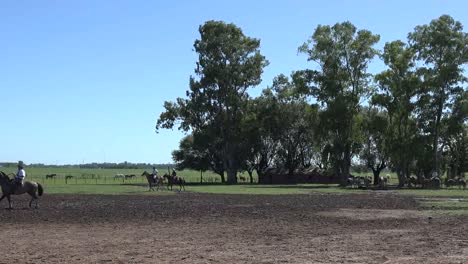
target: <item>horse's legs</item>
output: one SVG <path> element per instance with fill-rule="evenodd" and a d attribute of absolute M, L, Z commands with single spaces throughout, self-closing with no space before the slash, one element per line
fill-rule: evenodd
<path fill-rule="evenodd" d="M 9 205 L 8 209 L 12 209 L 11 201 L 10 196 L 11 195 L 6 195 Z"/>
<path fill-rule="evenodd" d="M 150 180 L 149 182 L 148 180 L 149 190 L 147 191 L 151 191 L 152 187 Z"/>

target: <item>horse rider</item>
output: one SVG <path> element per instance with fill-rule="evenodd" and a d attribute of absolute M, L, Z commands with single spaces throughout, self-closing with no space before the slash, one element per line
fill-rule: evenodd
<path fill-rule="evenodd" d="M 11 192 L 14 193 L 16 189 L 22 186 L 24 178 L 26 177 L 26 173 L 24 169 L 24 165 L 23 161 L 19 161 L 17 166 L 18 168 L 18 170 L 13 180 L 12 185 L 13 187 Z"/>
<path fill-rule="evenodd" d="M 153 167 L 153 170 L 152 175 L 154 179 L 156 179 L 158 174 L 158 169 L 157 171 L 156 167 Z"/>
<path fill-rule="evenodd" d="M 175 178 L 177 174 L 176 173 L 176 172 L 173 168 L 172 173 L 172 177 Z"/>

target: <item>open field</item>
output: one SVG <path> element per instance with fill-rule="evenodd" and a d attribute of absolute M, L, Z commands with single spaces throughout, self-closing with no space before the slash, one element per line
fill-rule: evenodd
<path fill-rule="evenodd" d="M 14 197 L 16 210 L 0 210 L 1 233 L 0 243 L 16 250 L 3 251 L 0 263 L 424 263 L 466 263 L 468 259 L 468 216 L 439 214 L 425 209 L 418 200 L 410 196 L 403 196 L 390 192 L 378 192 L 362 194 L 253 195 L 205 194 L 185 192 L 172 195 L 147 196 L 137 195 L 45 195 L 40 202 L 41 209 L 31 210 L 22 208 L 27 202 L 27 197 Z"/>
<path fill-rule="evenodd" d="M 96 169 L 78 168 L 56 167 L 26 167 L 27 179 L 56 184 L 65 184 L 65 180 L 66 176 L 73 176 L 66 182 L 69 184 L 105 184 L 128 183 L 143 183 L 147 181 L 141 175 L 145 169 Z M 203 172 L 201 176 L 199 171 L 189 170 L 177 171 L 179 176 L 182 176 L 188 182 L 199 183 L 202 177 L 203 183 L 221 183 L 220 176 L 210 171 Z M 6 173 L 16 173 L 16 167 L 2 167 L 0 170 Z M 118 174 L 129 175 L 135 175 L 135 177 L 130 179 L 116 178 L 114 177 Z M 53 179 L 47 179 L 46 174 L 57 174 Z M 249 178 L 247 173 L 239 173 L 239 176 L 241 176 L 248 180 Z M 169 171 L 160 169 L 158 174 L 162 175 Z M 254 172 L 254 182 L 257 182 L 257 176 Z M 151 169 L 146 169 L 146 171 L 151 172 Z"/>

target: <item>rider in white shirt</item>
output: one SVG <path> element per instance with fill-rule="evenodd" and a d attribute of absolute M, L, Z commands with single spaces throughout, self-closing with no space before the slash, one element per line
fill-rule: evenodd
<path fill-rule="evenodd" d="M 156 181 L 156 179 L 158 176 L 158 169 L 155 168 L 157 167 L 153 167 L 153 171 L 152 176 L 153 174 L 153 180 Z"/>
<path fill-rule="evenodd" d="M 26 176 L 26 173 L 24 169 L 24 163 L 21 161 L 19 161 L 17 166 L 18 168 L 18 170 L 13 181 L 14 184 L 12 185 L 14 186 L 12 192 L 13 192 L 20 186 L 21 186 Z"/>

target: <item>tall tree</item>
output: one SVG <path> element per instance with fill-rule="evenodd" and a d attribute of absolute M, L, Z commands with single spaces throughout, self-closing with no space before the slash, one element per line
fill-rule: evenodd
<path fill-rule="evenodd" d="M 284 121 L 281 117 L 281 110 L 276 97 L 271 89 L 264 89 L 262 93 L 259 97 L 250 100 L 248 106 L 246 114 L 243 121 L 242 129 L 244 136 L 244 140 L 241 145 L 245 152 L 244 156 L 245 158 L 243 166 L 247 171 L 255 169 L 259 178 L 259 182 L 263 182 L 263 178 L 268 168 L 273 166 L 279 147 L 280 130 L 283 125 Z"/>
<path fill-rule="evenodd" d="M 294 73 L 292 80 L 282 74 L 274 78 L 271 89 L 279 110 L 276 114 L 282 121 L 281 125 L 277 129 L 279 146 L 276 158 L 276 165 L 286 169 L 289 176 L 293 175 L 294 171 L 301 168 L 310 167 L 313 159 L 313 153 L 316 142 L 314 135 L 317 122 L 318 110 L 318 106 L 314 104 L 308 104 L 305 97 L 297 92 L 297 87 L 294 81 Z"/>
<path fill-rule="evenodd" d="M 447 171 L 447 176 L 452 178 L 457 177 L 463 177 L 463 173 L 467 171 L 468 167 L 468 92 L 466 89 L 461 96 L 457 98 L 452 109 L 451 115 L 443 120 L 443 129 L 442 134 L 443 141 L 441 149 L 445 158 L 445 162 L 444 166 Z"/>
<path fill-rule="evenodd" d="M 412 114 L 416 108 L 414 101 L 419 92 L 420 82 L 415 69 L 415 55 L 414 50 L 410 48 L 403 41 L 395 41 L 385 44 L 382 58 L 388 69 L 376 75 L 375 79 L 378 85 L 378 90 L 372 97 L 371 104 L 382 108 L 386 111 L 388 119 L 388 123 L 386 135 L 386 144 L 388 153 L 393 169 L 398 173 L 400 187 L 404 184 L 405 180 L 410 175 L 410 166 L 414 158 L 414 148 L 415 140 L 417 135 L 416 124 Z"/>
<path fill-rule="evenodd" d="M 374 183 L 375 185 L 379 184 L 379 176 L 381 171 L 387 167 L 388 159 L 387 143 L 388 119 L 386 114 L 373 107 L 363 109 L 362 114 L 363 119 L 360 123 L 362 126 L 362 148 L 360 157 L 367 167 L 372 170 L 374 177 Z"/>
<path fill-rule="evenodd" d="M 450 111 L 451 106 L 456 97 L 460 96 L 463 89 L 460 84 L 467 80 L 463 75 L 463 67 L 468 61 L 468 34 L 463 31 L 463 25 L 448 15 L 444 15 L 436 19 L 432 20 L 429 25 L 417 26 L 413 32 L 409 34 L 410 45 L 417 51 L 417 58 L 425 64 L 421 69 L 421 73 L 424 79 L 425 92 L 422 96 L 421 101 L 426 102 L 423 106 L 423 113 L 427 119 L 427 124 L 430 128 L 430 133 L 432 137 L 433 165 L 433 171 L 439 172 L 440 168 L 440 159 L 439 146 L 441 143 L 441 123 L 444 113 Z"/>
<path fill-rule="evenodd" d="M 233 183 L 237 182 L 236 174 L 240 166 L 238 157 L 241 153 L 238 147 L 243 137 L 238 133 L 248 98 L 247 89 L 257 85 L 261 82 L 261 75 L 268 62 L 259 52 L 260 40 L 248 37 L 243 34 L 242 30 L 233 24 L 227 24 L 221 21 L 209 21 L 199 27 L 200 39 L 195 41 L 194 48 L 198 55 L 198 61 L 195 70 L 196 77 L 190 77 L 190 88 L 187 92 L 188 99 L 178 99 L 176 103 L 165 102 L 166 111 L 162 113 L 156 125 L 156 129 L 163 128 L 172 128 L 176 121 L 181 121 L 180 128 L 186 131 L 191 130 L 195 133 L 209 131 L 209 135 L 215 135 L 220 141 L 220 149 L 223 159 L 223 165 L 227 173 L 227 183 Z"/>
<path fill-rule="evenodd" d="M 346 179 L 349 174 L 352 157 L 356 152 L 356 128 L 354 124 L 354 118 L 359 112 L 361 101 L 369 95 L 370 89 L 369 81 L 371 76 L 367 71 L 368 64 L 379 52 L 372 47 L 379 41 L 380 37 L 367 30 L 357 30 L 355 26 L 349 22 L 338 23 L 333 26 L 318 26 L 310 39 L 300 47 L 299 51 L 308 54 L 308 61 L 315 61 L 318 65 L 317 70 L 308 70 L 302 72 L 303 87 L 299 90 L 307 92 L 314 96 L 321 105 L 323 110 L 321 117 L 320 125 L 328 135 L 329 140 L 327 148 L 331 158 L 335 175 L 341 178 L 342 184 L 346 184 Z"/>

